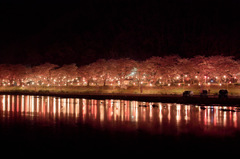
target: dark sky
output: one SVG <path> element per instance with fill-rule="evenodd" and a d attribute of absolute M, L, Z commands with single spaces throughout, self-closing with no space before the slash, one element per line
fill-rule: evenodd
<path fill-rule="evenodd" d="M 61 65 L 63 64 L 76 63 L 79 65 L 87 64 L 101 58 L 109 59 L 112 58 L 124 58 L 128 57 L 137 60 L 143 60 L 152 56 L 162 56 L 174 54 L 178 54 L 182 57 L 192 57 L 196 55 L 232 55 L 239 59 L 240 55 L 240 1 L 236 0 L 146 0 L 99 0 L 75 1 L 71 0 L 53 1 L 48 0 L 36 1 L 1 0 L 0 5 L 0 53 L 1 51 L 0 63 L 20 63 L 30 65 L 37 65 L 45 62 L 49 62 Z"/>

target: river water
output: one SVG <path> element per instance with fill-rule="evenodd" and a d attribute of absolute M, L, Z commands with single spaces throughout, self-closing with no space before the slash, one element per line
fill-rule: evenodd
<path fill-rule="evenodd" d="M 72 98 L 63 98 L 48 96 L 10 95 L 0 95 L 0 118 L 1 130 L 0 134 L 3 138 L 1 143 L 18 143 L 20 147 L 26 147 L 31 148 L 31 143 L 36 146 L 46 147 L 49 144 L 56 147 L 68 145 L 69 151 L 78 147 L 83 148 L 80 143 L 96 148 L 96 144 L 100 144 L 100 147 L 110 148 L 113 146 L 126 147 L 125 154 L 133 150 L 136 151 L 140 148 L 146 147 L 152 149 L 156 143 L 162 142 L 162 147 L 167 147 L 172 149 L 177 149 L 174 145 L 187 145 L 191 144 L 201 147 L 206 147 L 210 149 L 218 150 L 224 147 L 232 150 L 238 145 L 240 128 L 240 113 L 237 107 L 215 106 L 208 106 L 188 105 L 172 103 L 157 103 L 109 99 L 103 100 Z M 227 144 L 232 144 L 230 149 Z"/>

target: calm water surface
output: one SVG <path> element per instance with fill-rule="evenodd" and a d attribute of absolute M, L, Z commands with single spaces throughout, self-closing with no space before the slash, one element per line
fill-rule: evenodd
<path fill-rule="evenodd" d="M 30 122 L 34 125 L 43 124 L 46 126 L 55 126 L 59 124 L 80 125 L 86 124 L 97 129 L 108 129 L 116 131 L 130 131 L 132 132 L 140 130 L 152 134 L 168 134 L 177 135 L 183 133 L 193 133 L 197 135 L 230 135 L 240 130 L 240 112 L 236 111 L 230 111 L 238 109 L 234 107 L 214 106 L 205 106 L 203 110 L 202 107 L 194 105 L 187 105 L 171 103 L 157 103 L 107 99 L 105 100 L 84 99 L 72 98 L 64 98 L 45 96 L 13 95 L 0 95 L 0 101 L 1 123 L 4 125 L 18 123 Z"/>
<path fill-rule="evenodd" d="M 0 95 L 0 142 L 3 146 L 2 151 L 15 151 L 25 156 L 29 153 L 46 155 L 47 153 L 56 155 L 60 155 L 64 152 L 68 155 L 83 152 L 91 153 L 98 151 L 102 154 L 104 152 L 113 152 L 116 154 L 140 154 L 138 153 L 154 154 L 157 152 L 164 154 L 176 154 L 174 152 L 183 152 L 184 155 L 189 152 L 199 154 L 203 151 L 216 152 L 218 154 L 225 152 L 233 154 L 238 151 L 240 140 L 240 113 L 236 107 L 212 106 L 207 106 L 187 105 L 171 103 L 157 103 L 108 99 L 104 100 L 69 98 L 63 98 L 48 96 L 8 95 Z"/>

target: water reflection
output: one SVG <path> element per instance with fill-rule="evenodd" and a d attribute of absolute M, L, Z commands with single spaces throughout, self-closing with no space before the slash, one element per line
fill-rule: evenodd
<path fill-rule="evenodd" d="M 204 108 L 199 106 L 176 104 L 156 103 L 108 99 L 104 100 L 85 99 L 73 98 L 62 98 L 46 96 L 11 95 L 2 95 L 0 98 L 0 104 L 1 118 L 6 119 L 10 117 L 22 120 L 33 120 L 37 123 L 38 122 L 56 123 L 60 122 L 73 123 L 87 123 L 97 127 L 105 128 L 118 129 L 139 130 L 139 129 L 153 133 L 176 133 L 189 131 L 194 132 L 200 131 L 202 133 L 216 133 L 220 128 L 225 134 L 234 130 L 240 129 L 240 112 L 236 111 L 236 107 L 210 106 L 204 106 Z"/>

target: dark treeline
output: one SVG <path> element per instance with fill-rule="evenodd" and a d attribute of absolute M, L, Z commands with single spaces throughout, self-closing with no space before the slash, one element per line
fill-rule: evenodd
<path fill-rule="evenodd" d="M 143 60 L 152 56 L 166 56 L 176 54 L 184 58 L 186 57 L 190 58 L 196 55 L 202 55 L 209 56 L 222 54 L 228 56 L 235 56 L 238 60 L 240 53 L 240 18 L 239 9 L 240 5 L 239 1 L 235 0 L 226 1 L 222 0 L 196 0 L 166 1 L 153 0 L 149 1 L 105 0 L 101 1 L 95 0 L 91 0 L 86 2 L 52 3 L 45 2 L 33 3 L 2 3 L 1 10 L 1 41 L 0 48 L 1 54 L 0 63 L 4 63 L 38 65 L 47 62 L 60 65 L 74 63 L 78 65 L 85 65 L 102 58 L 107 59 L 130 58 L 136 60 Z"/>

